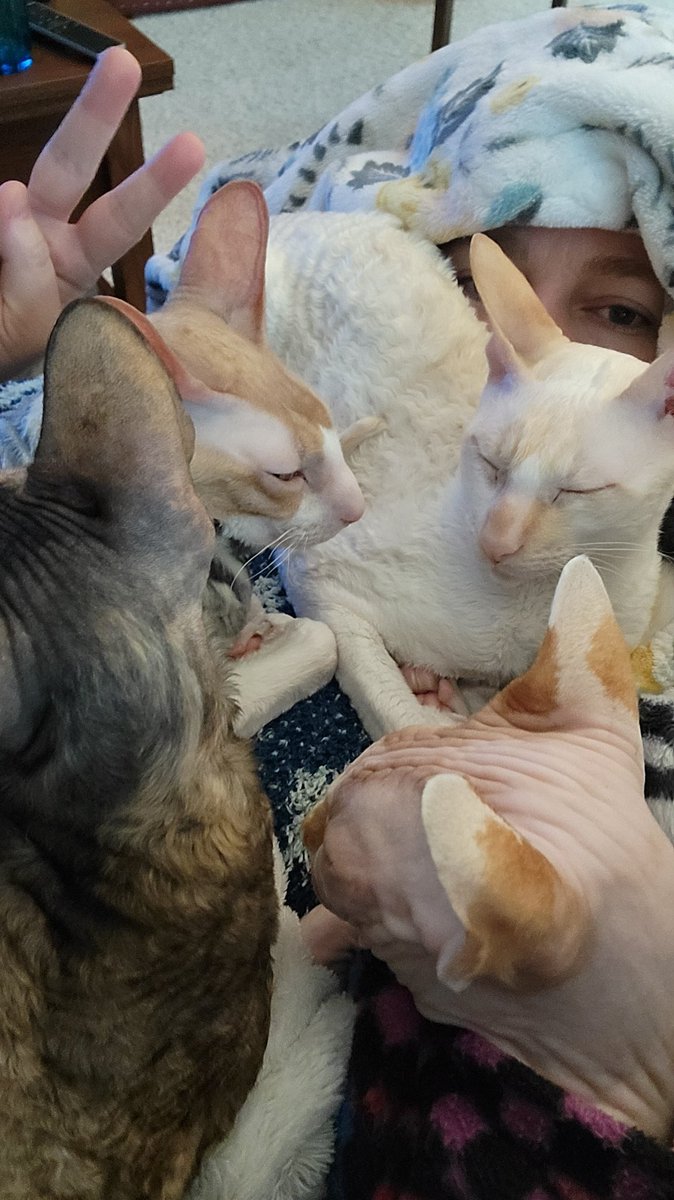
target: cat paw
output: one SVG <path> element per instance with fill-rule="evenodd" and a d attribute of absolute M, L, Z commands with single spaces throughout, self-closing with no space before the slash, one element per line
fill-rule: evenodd
<path fill-rule="evenodd" d="M 464 717 L 468 715 L 468 710 L 460 691 L 455 682 L 445 677 L 441 677 L 428 668 L 420 668 L 405 664 L 399 668 L 405 680 L 420 706 L 448 714 L 454 714 Z"/>
<path fill-rule="evenodd" d="M 259 650 L 263 644 L 273 633 L 273 626 L 271 620 L 263 617 L 247 623 L 236 637 L 229 648 L 227 656 L 231 659 L 241 659 Z"/>

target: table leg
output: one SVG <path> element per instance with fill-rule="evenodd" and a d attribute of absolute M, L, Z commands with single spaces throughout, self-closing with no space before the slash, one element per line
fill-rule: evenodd
<path fill-rule="evenodd" d="M 131 105 L 117 133 L 111 143 L 100 169 L 103 177 L 101 182 L 106 190 L 115 187 L 142 165 L 144 161 L 139 106 L 135 100 Z M 144 265 L 153 252 L 153 242 L 150 230 L 111 268 L 116 293 L 140 310 L 145 311 Z"/>
<path fill-rule="evenodd" d="M 453 0 L 436 0 L 434 15 L 434 24 L 433 28 L 431 50 L 433 51 L 448 44 L 450 38 L 451 24 L 453 5 Z"/>

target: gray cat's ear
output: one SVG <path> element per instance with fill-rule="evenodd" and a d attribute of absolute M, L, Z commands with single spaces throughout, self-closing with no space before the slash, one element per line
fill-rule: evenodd
<path fill-rule="evenodd" d="M 487 353 L 492 381 L 534 365 L 562 343 L 569 341 L 549 315 L 524 276 L 493 240 L 479 232 L 472 237 L 470 245 L 470 263 L 473 280 L 488 317 L 493 334 L 487 349 Z"/>
<path fill-rule="evenodd" d="M 114 308 L 95 300 L 82 300 L 69 305 L 58 320 L 50 339 L 46 356 L 43 424 L 35 459 L 37 468 L 50 463 L 65 473 L 90 482 L 96 491 L 114 494 L 116 511 L 144 511 L 148 517 L 157 510 L 189 511 L 193 523 L 208 519 L 195 494 L 187 464 L 193 448 L 193 430 L 166 367 L 134 323 Z"/>
<path fill-rule="evenodd" d="M 264 334 L 264 297 L 265 263 L 269 221 L 268 212 L 262 190 L 251 181 L 235 181 L 214 192 L 201 211 L 182 265 L 177 286 L 169 301 L 186 298 L 203 305 L 223 318 L 230 327 L 253 342 L 262 343 Z"/>
<path fill-rule="evenodd" d="M 192 405 L 211 404 L 215 393 L 184 367 L 151 320 L 127 302 L 115 296 L 97 296 L 96 301 L 117 309 L 133 324 L 162 363 L 173 382 L 185 407 L 179 410 L 183 424 L 184 438 L 190 462 L 194 451 L 194 428 L 188 415 Z"/>

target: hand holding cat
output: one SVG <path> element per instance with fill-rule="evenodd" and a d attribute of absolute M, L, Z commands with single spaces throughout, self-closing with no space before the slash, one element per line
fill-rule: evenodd
<path fill-rule="evenodd" d="M 647 809 L 643 795 L 643 761 L 629 656 L 597 574 L 587 559 L 573 559 L 561 575 L 544 644 L 533 667 L 457 728 L 408 729 L 375 743 L 340 778 L 305 823 L 317 892 L 331 911 L 355 927 L 354 939 L 388 962 L 425 1017 L 474 1029 L 554 1082 L 656 1137 L 669 1137 L 674 1113 L 674 1016 L 670 1002 L 674 981 L 671 917 L 674 904 L 674 849 Z"/>
<path fill-rule="evenodd" d="M 176 136 L 132 176 L 90 205 L 76 223 L 70 223 L 71 214 L 87 189 L 139 85 L 141 68 L 131 54 L 119 46 L 102 53 L 81 93 L 36 162 L 27 187 L 17 181 L 6 181 L 0 188 L 0 380 L 28 366 L 44 349 L 54 323 L 65 304 L 94 287 L 101 272 L 135 245 L 164 207 L 176 196 L 202 166 L 205 152 L 199 139 L 189 132 Z"/>

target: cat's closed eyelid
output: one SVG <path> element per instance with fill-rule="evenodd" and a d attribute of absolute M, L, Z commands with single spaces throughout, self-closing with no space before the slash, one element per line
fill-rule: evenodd
<path fill-rule="evenodd" d="M 604 485 L 600 485 L 596 487 L 586 488 L 575 488 L 569 487 L 563 488 L 559 488 L 553 499 L 553 503 L 561 496 L 567 495 L 570 496 L 587 496 L 614 489 L 617 485 L 612 483 Z"/>
<path fill-rule="evenodd" d="M 301 468 L 292 472 L 280 473 L 268 471 L 269 472 L 265 472 L 273 478 L 283 482 L 287 482 L 298 479 L 305 478 Z"/>

